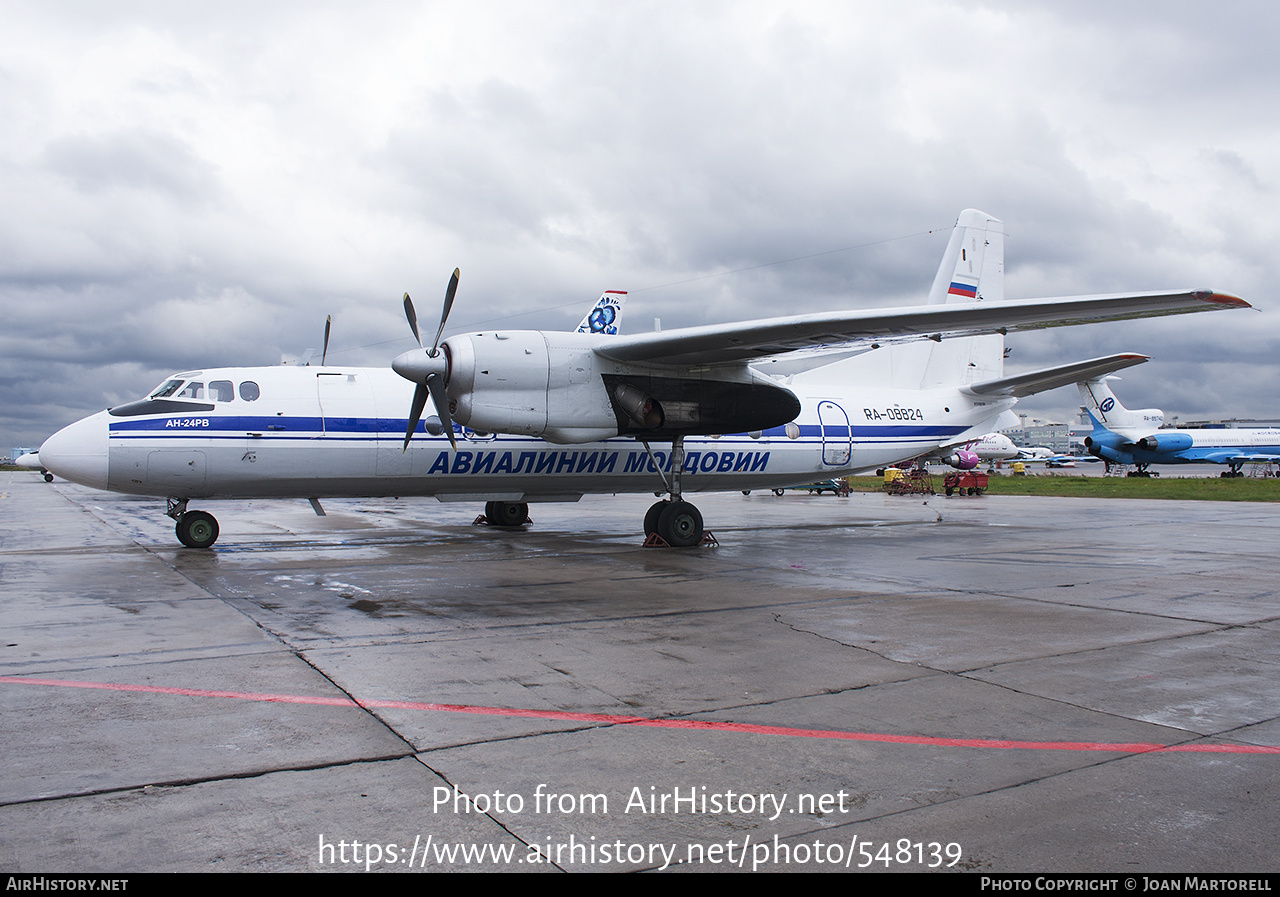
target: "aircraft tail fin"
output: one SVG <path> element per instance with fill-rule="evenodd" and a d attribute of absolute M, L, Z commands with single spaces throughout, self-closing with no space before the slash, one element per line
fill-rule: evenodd
<path fill-rule="evenodd" d="M 618 334 L 621 321 L 623 304 L 627 295 L 626 291 L 610 291 L 605 291 L 584 317 L 576 329 L 577 333 L 600 333 L 614 335 Z"/>
<path fill-rule="evenodd" d="M 1113 377 L 1103 377 L 1079 382 L 1078 387 L 1082 400 L 1094 423 L 1119 434 L 1129 441 L 1135 441 L 1158 430 L 1164 424 L 1164 415 L 1160 409 L 1129 410 L 1124 407 L 1115 396 L 1106 381 Z"/>
<path fill-rule="evenodd" d="M 1004 245 L 1003 225 L 1001 221 L 975 209 L 967 209 L 960 214 L 929 293 L 928 304 L 933 305 L 951 302 L 1003 301 Z"/>
<path fill-rule="evenodd" d="M 1004 234 L 1002 221 L 978 210 L 966 209 L 959 216 L 929 293 L 928 305 L 1004 301 Z M 1005 350 L 1003 334 L 947 339 L 932 347 L 916 385 L 926 388 L 955 385 L 963 386 L 1002 377 Z"/>

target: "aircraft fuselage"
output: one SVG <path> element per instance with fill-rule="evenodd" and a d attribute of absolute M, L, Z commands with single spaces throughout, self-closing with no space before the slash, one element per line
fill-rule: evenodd
<path fill-rule="evenodd" d="M 652 443 L 652 456 L 636 438 L 621 437 L 574 445 L 556 445 L 535 437 L 484 434 L 457 427 L 458 451 L 421 423 L 406 452 L 402 446 L 412 385 L 385 368 L 279 367 L 213 369 L 175 374 L 183 393 L 131 403 L 93 415 L 51 436 L 40 452 L 45 464 L 64 478 L 111 491 L 176 499 L 211 499 L 423 495 L 447 501 L 572 501 L 587 493 L 661 492 L 671 464 L 670 443 Z M 954 390 L 840 389 L 835 385 L 799 397 L 802 411 L 793 423 L 757 433 L 687 438 L 681 484 L 685 491 L 728 491 L 797 484 L 883 466 L 930 452 L 991 421 L 1008 403 L 974 403 Z"/>

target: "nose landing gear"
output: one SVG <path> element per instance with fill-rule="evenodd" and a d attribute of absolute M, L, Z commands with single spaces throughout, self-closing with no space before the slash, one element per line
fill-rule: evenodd
<path fill-rule="evenodd" d="M 166 514 L 176 521 L 176 536 L 183 545 L 190 548 L 205 549 L 212 547 L 219 535 L 219 527 L 215 517 L 207 512 L 187 510 L 187 499 L 168 498 Z"/>

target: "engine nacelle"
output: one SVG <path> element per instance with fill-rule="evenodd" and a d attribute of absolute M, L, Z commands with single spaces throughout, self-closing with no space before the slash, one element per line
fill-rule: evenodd
<path fill-rule="evenodd" d="M 941 459 L 943 462 L 959 470 L 971 470 L 979 466 L 980 462 L 979 456 L 974 452 L 967 450 L 959 449 Z"/>
<path fill-rule="evenodd" d="M 1191 448 L 1194 441 L 1189 434 L 1177 432 L 1168 432 L 1166 433 L 1156 433 L 1138 440 L 1137 445 L 1143 449 L 1151 452 L 1166 453 L 1175 453 Z"/>
<path fill-rule="evenodd" d="M 1096 457 L 1113 463 L 1126 464 L 1133 464 L 1134 460 L 1132 455 L 1123 451 L 1111 444 L 1103 443 L 1086 436 L 1085 445 L 1089 453 Z"/>
<path fill-rule="evenodd" d="M 586 340 L 579 339 L 577 334 L 565 334 L 568 345 L 550 346 L 544 333 L 537 331 L 500 331 L 450 337 L 444 344 L 451 363 L 446 389 L 454 421 L 478 431 L 543 437 L 555 443 L 582 443 L 618 436 L 617 418 L 598 370 L 599 360 Z"/>
<path fill-rule="evenodd" d="M 662 440 L 676 436 L 747 432 L 779 426 L 796 418 L 801 404 L 792 392 L 746 366 L 689 371 L 652 365 L 635 365 L 609 359 L 594 351 L 602 345 L 599 334 L 527 331 L 500 331 L 453 336 L 442 345 L 448 359 L 445 387 L 453 420 L 476 431 L 534 436 L 556 443 L 585 443 L 624 434 Z"/>

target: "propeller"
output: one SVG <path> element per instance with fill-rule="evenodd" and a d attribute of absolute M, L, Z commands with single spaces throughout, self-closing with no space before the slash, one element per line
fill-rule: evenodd
<path fill-rule="evenodd" d="M 321 367 L 325 365 L 325 361 L 327 354 L 327 347 L 329 342 L 331 327 L 331 315 L 326 316 L 326 322 L 324 332 Z"/>
<path fill-rule="evenodd" d="M 457 448 L 445 385 L 449 374 L 450 361 L 447 350 L 441 353 L 440 340 L 457 291 L 460 274 L 459 269 L 455 269 L 447 288 L 439 326 L 431 349 L 423 352 L 416 312 L 408 292 L 404 297 L 404 307 L 407 320 L 420 348 L 402 354 L 393 361 L 392 366 L 397 373 L 416 384 L 402 452 L 406 451 L 423 413 L 429 396 L 451 445 L 456 452 Z"/>

